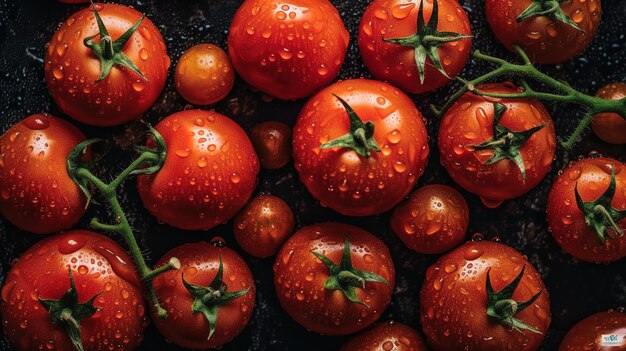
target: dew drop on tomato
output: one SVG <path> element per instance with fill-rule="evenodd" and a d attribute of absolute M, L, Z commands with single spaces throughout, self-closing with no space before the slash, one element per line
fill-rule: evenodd
<path fill-rule="evenodd" d="M 24 120 L 23 122 L 26 127 L 32 130 L 43 130 L 48 128 L 49 126 L 49 121 L 47 117 L 40 115 L 32 115 Z"/>

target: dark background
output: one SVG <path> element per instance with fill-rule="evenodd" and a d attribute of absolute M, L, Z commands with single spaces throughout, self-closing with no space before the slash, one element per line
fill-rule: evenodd
<path fill-rule="evenodd" d="M 563 252 L 548 233 L 545 216 L 546 197 L 557 171 L 571 161 L 595 151 L 626 162 L 626 148 L 603 143 L 588 130 L 581 141 L 571 151 L 558 150 L 552 173 L 538 186 L 526 195 L 492 210 L 485 208 L 476 196 L 463 192 L 470 205 L 471 220 L 467 236 L 480 231 L 487 239 L 497 237 L 526 255 L 543 276 L 550 294 L 553 321 L 541 350 L 556 350 L 564 334 L 579 320 L 593 313 L 626 305 L 626 260 L 604 266 L 579 262 Z M 124 206 L 143 248 L 148 251 L 149 262 L 153 263 L 168 250 L 184 242 L 208 240 L 215 236 L 223 236 L 229 245 L 242 254 L 252 269 L 257 286 L 257 303 L 250 323 L 241 335 L 222 349 L 227 350 L 304 350 L 337 349 L 347 338 L 321 336 L 307 331 L 295 323 L 281 310 L 274 291 L 272 272 L 273 259 L 260 260 L 241 252 L 233 238 L 231 222 L 208 231 L 184 232 L 158 223 L 143 207 L 138 198 L 134 180 L 129 180 L 121 191 Z M 4 132 L 14 123 L 33 113 L 46 112 L 63 117 L 48 93 L 44 78 L 43 61 L 46 45 L 60 22 L 85 5 L 65 5 L 52 0 L 0 1 L 0 132 Z M 389 225 L 390 213 L 368 218 L 347 218 L 320 207 L 299 182 L 291 163 L 280 171 L 261 171 L 257 193 L 274 193 L 284 198 L 292 207 L 296 215 L 298 227 L 329 220 L 339 220 L 367 228 L 385 241 L 392 251 L 397 272 L 394 299 L 381 320 L 392 318 L 419 329 L 418 294 L 426 270 L 438 257 L 415 254 L 405 248 L 392 232 Z M 186 104 L 177 94 L 173 85 L 173 68 L 183 51 L 195 44 L 209 42 L 224 47 L 230 22 L 241 0 L 143 0 L 139 1 L 120 1 L 146 13 L 162 32 L 173 64 L 167 86 L 159 101 L 145 116 L 145 120 L 155 123 L 169 114 L 183 109 Z M 540 67 L 555 77 L 566 80 L 579 90 L 592 93 L 605 84 L 626 79 L 626 0 L 604 0 L 600 31 L 585 54 L 561 65 Z M 278 119 L 293 125 L 302 102 L 266 102 L 239 80 L 232 94 L 213 108 L 233 118 L 247 130 L 260 121 Z M 428 119 L 431 153 L 429 165 L 419 184 L 439 183 L 454 184 L 440 164 L 436 141 L 438 123 L 427 107 L 429 103 L 442 104 L 457 86 L 446 86 L 436 93 L 414 96 L 414 101 Z M 369 0 L 333 0 L 353 37 L 340 78 L 370 77 L 359 56 L 356 35 L 361 15 Z M 469 15 L 474 36 L 473 48 L 510 59 L 514 58 L 494 38 L 486 22 L 482 0 L 460 0 Z M 0 218 L 0 282 L 4 281 L 11 262 L 41 237 L 23 232 Z M 79 125 L 88 137 L 104 137 L 126 150 L 142 132 L 139 122 L 127 126 L 115 128 L 97 128 Z M 548 103 L 559 136 L 570 134 L 582 114 L 577 107 Z M 140 350 L 177 350 L 176 346 L 168 344 L 151 325 Z M 131 153 L 120 152 L 103 172 L 114 174 L 131 161 Z M 470 60 L 461 76 L 471 79 L 488 70 L 490 65 Z M 94 205 L 76 228 L 85 228 L 94 214 L 106 219 L 106 208 Z M 5 339 L 0 339 L 0 350 L 11 350 Z"/>

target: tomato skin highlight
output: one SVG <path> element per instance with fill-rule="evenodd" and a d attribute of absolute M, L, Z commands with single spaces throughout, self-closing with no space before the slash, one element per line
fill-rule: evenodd
<path fill-rule="evenodd" d="M 600 113 L 593 116 L 592 123 L 592 127 L 595 134 L 604 141 L 613 144 L 626 144 L 626 120 L 616 113 Z M 604 99 L 617 100 L 626 98 L 626 83 L 620 83 L 613 83 L 603 87 L 597 92 L 596 96 Z"/>
<path fill-rule="evenodd" d="M 343 345 L 340 351 L 427 351 L 428 349 L 421 336 L 413 329 L 403 324 L 392 321 L 382 323 L 378 324 L 367 330 L 360 333 L 353 337 Z"/>
<path fill-rule="evenodd" d="M 239 75 L 251 86 L 273 97 L 286 100 L 299 99 L 309 96 L 334 80 L 343 64 L 350 38 L 337 9 L 327 0 L 245 0 L 237 11 L 231 25 L 228 38 L 228 51 L 232 62 Z"/>
<path fill-rule="evenodd" d="M 559 351 L 577 351 L 594 350 L 601 351 L 622 350 L 626 343 L 622 342 L 622 347 L 610 346 L 602 346 L 602 336 L 617 334 L 618 336 L 626 334 L 626 314 L 618 311 L 608 310 L 610 311 L 597 313 L 585 318 L 572 327 L 566 335 L 560 344 Z"/>
<path fill-rule="evenodd" d="M 160 122 L 155 128 L 164 138 L 168 151 L 164 165 L 159 172 L 151 175 L 142 175 L 138 177 L 138 187 L 140 196 L 146 208 L 161 221 L 180 229 L 193 230 L 210 229 L 233 217 L 249 200 L 256 185 L 259 168 L 259 163 L 252 144 L 244 130 L 236 123 L 229 118 L 216 112 L 200 110 L 185 110 L 169 116 Z"/>
<path fill-rule="evenodd" d="M 98 293 L 93 305 L 100 309 L 92 316 L 80 320 L 82 343 L 86 351 L 94 351 L 101 350 L 102 345 L 110 345 L 117 350 L 131 350 L 137 347 L 143 338 L 143 331 L 148 322 L 145 315 L 145 308 L 142 292 L 143 287 L 130 258 L 122 247 L 107 237 L 93 232 L 82 230 L 76 230 L 48 237 L 37 243 L 23 254 L 10 270 L 2 290 L 2 301 L 0 309 L 2 315 L 4 331 L 16 350 L 36 350 L 40 349 L 75 350 L 69 338 L 62 328 L 53 325 L 48 312 L 36 298 L 59 300 L 70 287 L 68 268 L 72 271 L 79 302 L 84 303 Z"/>

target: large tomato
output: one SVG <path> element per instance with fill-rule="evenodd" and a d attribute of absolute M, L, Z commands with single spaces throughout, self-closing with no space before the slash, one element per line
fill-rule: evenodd
<path fill-rule="evenodd" d="M 483 97 L 467 92 L 445 114 L 440 125 L 438 140 L 441 157 L 441 162 L 455 182 L 465 189 L 478 195 L 487 207 L 498 207 L 504 200 L 518 197 L 528 192 L 538 184 L 550 170 L 555 153 L 556 143 L 554 126 L 547 110 L 540 101 L 521 99 L 498 99 Z M 518 92 L 516 87 L 507 83 L 495 83 L 478 86 L 479 91 L 490 93 L 509 94 Z"/>
<path fill-rule="evenodd" d="M 584 159 L 574 163 L 565 169 L 555 181 L 549 194 L 547 208 L 549 229 L 557 242 L 566 252 L 581 260 L 592 262 L 611 262 L 626 256 L 626 236 L 621 235 L 626 226 L 626 166 L 621 162 L 607 158 L 599 157 Z"/>
<path fill-rule="evenodd" d="M 315 332 L 330 335 L 344 335 L 353 333 L 363 329 L 377 320 L 390 303 L 395 277 L 394 266 L 388 249 L 382 241 L 370 233 L 355 226 L 338 223 L 327 222 L 306 227 L 295 233 L 281 248 L 274 265 L 274 281 L 279 301 L 288 314 L 301 325 Z"/>
<path fill-rule="evenodd" d="M 161 221 L 178 228 L 190 230 L 209 229 L 231 218 L 247 203 L 255 187 L 259 170 L 259 163 L 252 144 L 244 130 L 229 118 L 216 112 L 199 110 L 186 110 L 171 115 L 160 122 L 155 128 L 164 139 L 168 152 L 163 166 L 158 173 L 138 176 L 138 188 L 145 207 Z"/>
<path fill-rule="evenodd" d="M 153 105 L 164 87 L 170 62 L 164 42 L 158 29 L 149 19 L 142 17 L 141 13 L 130 7 L 114 4 L 105 4 L 97 3 L 72 15 L 59 27 L 49 44 L 45 60 L 45 70 L 46 78 L 51 95 L 62 110 L 75 119 L 83 123 L 102 126 L 118 125 L 139 117 Z M 100 33 L 93 9 L 97 10 L 107 31 Z M 133 35 L 121 37 L 130 30 Z M 138 28 L 130 29 L 139 22 Z M 88 47 L 84 41 L 90 39 Z"/>
<path fill-rule="evenodd" d="M 390 321 L 376 325 L 369 329 L 358 334 L 343 345 L 340 351 L 426 351 L 428 350 L 421 336 L 413 329 L 403 324 Z"/>
<path fill-rule="evenodd" d="M 385 212 L 397 204 L 408 194 L 424 171 L 429 151 L 427 136 L 421 113 L 407 96 L 392 86 L 381 82 L 362 79 L 356 79 L 335 83 L 311 98 L 300 113 L 293 132 L 293 151 L 295 166 L 302 181 L 313 196 L 326 206 L 345 215 L 366 216 Z"/>
<path fill-rule="evenodd" d="M 551 322 L 549 297 L 540 275 L 526 258 L 516 250 L 503 244 L 489 241 L 469 242 L 443 256 L 427 270 L 426 277 L 421 289 L 420 298 L 421 324 L 429 344 L 436 350 L 478 350 L 482 351 L 513 350 L 525 351 L 538 349 Z"/>
<path fill-rule="evenodd" d="M 142 292 L 143 285 L 124 249 L 107 237 L 88 231 L 77 230 L 46 238 L 27 250 L 13 266 L 9 272 L 1 293 L 2 301 L 0 309 L 2 316 L 4 330 L 8 338 L 17 350 L 76 350 L 75 343 L 81 343 L 85 351 L 101 351 L 103 344 L 116 350 L 132 350 L 142 341 L 144 329 L 147 323 Z M 78 322 L 80 334 L 72 341 L 68 335 L 78 332 L 71 321 Z"/>
<path fill-rule="evenodd" d="M 235 69 L 244 80 L 255 88 L 269 95 L 282 99 L 297 99 L 309 96 L 334 80 L 343 64 L 349 40 L 349 35 L 337 11 L 328 0 L 245 0 L 237 12 L 230 27 L 228 39 L 228 51 Z"/>
<path fill-rule="evenodd" d="M 592 315 L 578 322 L 567 334 L 559 347 L 559 351 L 611 351 L 624 350 L 626 347 L 626 314 L 622 311 L 611 310 Z M 610 336 L 615 336 L 615 339 L 611 339 Z M 604 340 L 607 336 L 610 340 Z"/>
<path fill-rule="evenodd" d="M 44 114 L 37 114 L 28 117 L 13 126 L 0 137 L 0 213 L 16 226 L 33 233 L 46 234 L 69 228 L 77 222 L 86 210 L 86 197 L 68 174 L 66 166 L 66 159 L 74 147 L 85 140 L 85 136 L 75 127 L 66 121 Z"/>
<path fill-rule="evenodd" d="M 593 116 L 592 123 L 592 127 L 595 134 L 601 139 L 606 142 L 614 144 L 626 144 L 626 120 L 617 113 L 600 113 Z M 596 96 L 604 99 L 617 100 L 626 98 L 626 83 L 620 83 L 613 83 L 599 89 Z"/>

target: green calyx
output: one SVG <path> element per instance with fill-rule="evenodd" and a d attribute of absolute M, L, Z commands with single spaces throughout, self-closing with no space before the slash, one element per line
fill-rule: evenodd
<path fill-rule="evenodd" d="M 83 346 L 81 340 L 80 320 L 90 317 L 96 313 L 98 309 L 92 305 L 98 294 L 94 295 L 90 300 L 83 304 L 78 303 L 78 294 L 74 282 L 71 269 L 69 270 L 70 287 L 64 295 L 58 300 L 49 300 L 38 298 L 39 301 L 49 313 L 53 324 L 62 327 L 65 331 L 70 339 L 74 347 L 78 351 L 83 351 Z"/>
<path fill-rule="evenodd" d="M 95 5 L 91 2 L 94 14 L 99 30 L 98 34 L 85 38 L 83 42 L 85 46 L 91 49 L 93 53 L 100 61 L 101 71 L 100 75 L 96 82 L 103 80 L 108 76 L 113 66 L 120 65 L 129 69 L 146 81 L 148 80 L 140 71 L 137 67 L 122 51 L 128 41 L 138 28 L 145 16 L 143 16 L 130 28 L 117 39 L 115 40 L 112 39 L 97 10 Z M 93 41 L 97 36 L 101 37 L 99 43 Z"/>
<path fill-rule="evenodd" d="M 209 323 L 209 332 L 207 340 L 210 339 L 215 331 L 218 318 L 218 311 L 219 307 L 229 302 L 245 295 L 249 292 L 250 287 L 240 291 L 230 292 L 227 291 L 227 286 L 223 281 L 223 267 L 222 258 L 220 254 L 219 259 L 219 266 L 218 271 L 215 277 L 208 287 L 197 286 L 189 283 L 182 277 L 182 282 L 189 293 L 193 296 L 194 300 L 192 304 L 192 313 L 202 313 Z"/>
<path fill-rule="evenodd" d="M 346 111 L 350 119 L 350 131 L 346 134 L 321 145 L 320 148 L 322 149 L 338 147 L 347 147 L 352 149 L 363 157 L 370 158 L 372 150 L 378 152 L 382 151 L 379 146 L 374 137 L 374 133 L 375 127 L 373 122 L 369 121 L 365 123 L 361 120 L 354 110 L 349 106 L 347 102 L 338 96 L 333 94 L 341 103 Z"/>
<path fill-rule="evenodd" d="M 540 296 L 543 291 L 540 291 L 525 302 L 518 302 L 512 299 L 513 294 L 517 288 L 524 274 L 525 266 L 524 266 L 518 276 L 508 285 L 496 293 L 491 285 L 490 276 L 490 270 L 487 271 L 486 287 L 487 297 L 487 309 L 486 313 L 489 318 L 503 325 L 511 327 L 515 330 L 522 332 L 527 330 L 541 335 L 540 331 L 516 318 L 514 316 L 528 307 Z"/>
<path fill-rule="evenodd" d="M 350 254 L 351 250 L 349 239 L 346 234 L 344 245 L 342 258 L 339 264 L 335 264 L 327 257 L 315 251 L 309 251 L 328 268 L 330 277 L 325 281 L 324 288 L 327 290 L 339 290 L 352 302 L 364 305 L 369 308 L 369 306 L 360 300 L 356 294 L 356 288 L 365 289 L 366 282 L 373 282 L 382 283 L 391 288 L 389 282 L 382 277 L 376 274 L 356 269 L 353 267 Z"/>
<path fill-rule="evenodd" d="M 558 21 L 566 24 L 579 31 L 584 32 L 570 17 L 565 14 L 561 8 L 561 5 L 568 0 L 534 0 L 515 20 L 519 23 L 533 16 L 546 16 Z"/>
<path fill-rule="evenodd" d="M 595 231 L 601 243 L 605 243 L 609 234 L 609 228 L 612 228 L 615 234 L 620 237 L 624 235 L 623 230 L 616 224 L 626 217 L 626 210 L 618 210 L 612 207 L 611 203 L 616 191 L 616 180 L 614 170 L 612 170 L 610 184 L 604 193 L 594 201 L 584 202 L 581 197 L 578 190 L 578 183 L 576 184 L 575 191 L 577 206 L 584 216 L 586 224 Z"/>
<path fill-rule="evenodd" d="M 421 0 L 417 18 L 417 32 L 407 37 L 397 38 L 387 38 L 382 40 L 387 42 L 407 47 L 415 48 L 414 53 L 415 62 L 417 66 L 420 78 L 420 81 L 423 85 L 425 78 L 425 67 L 426 59 L 429 58 L 438 70 L 446 77 L 450 79 L 449 75 L 445 71 L 441 63 L 438 51 L 438 47 L 443 44 L 458 41 L 464 38 L 470 38 L 470 35 L 464 35 L 453 32 L 441 32 L 437 31 L 438 19 L 438 1 L 434 0 L 431 16 L 427 24 L 425 23 L 423 5 L 424 1 Z"/>
<path fill-rule="evenodd" d="M 524 183 L 526 179 L 526 169 L 519 149 L 527 142 L 532 135 L 545 127 L 545 124 L 530 129 L 525 131 L 513 131 L 501 125 L 500 121 L 506 110 L 506 106 L 497 102 L 494 105 L 493 135 L 492 139 L 472 147 L 476 150 L 482 150 L 489 149 L 494 151 L 493 156 L 484 163 L 487 164 L 493 164 L 504 159 L 510 159 L 517 165 L 521 172 Z"/>

